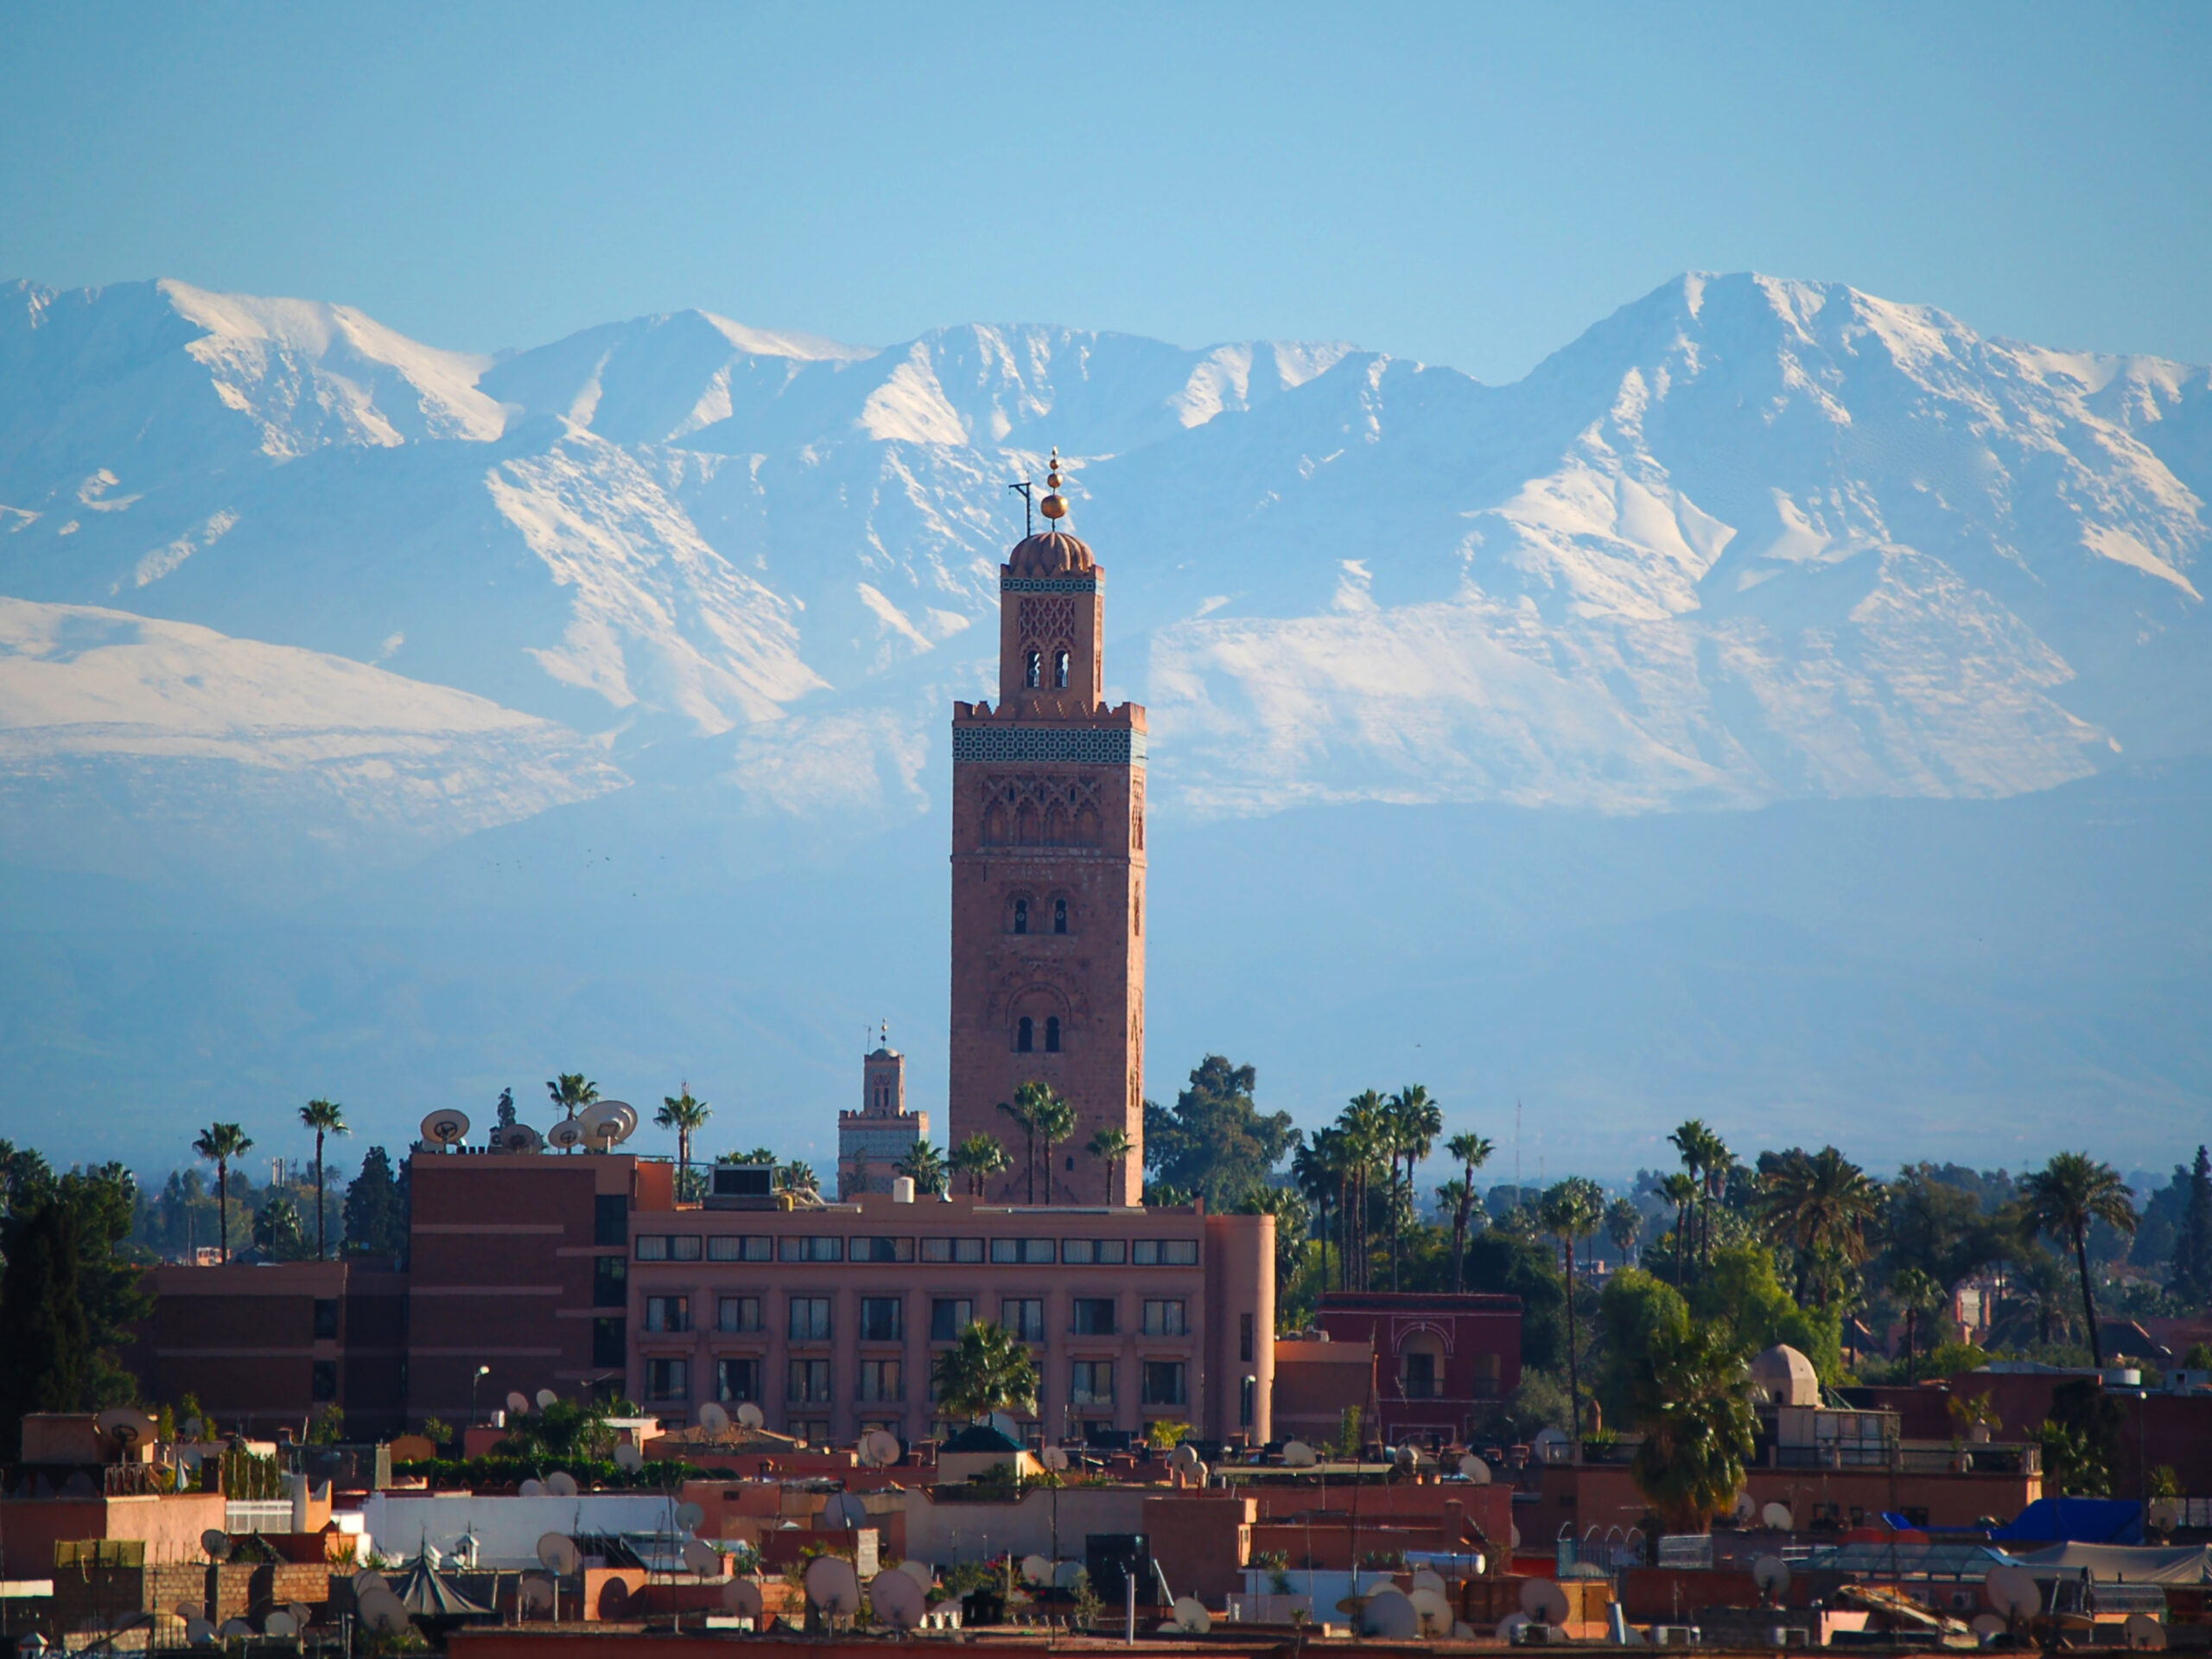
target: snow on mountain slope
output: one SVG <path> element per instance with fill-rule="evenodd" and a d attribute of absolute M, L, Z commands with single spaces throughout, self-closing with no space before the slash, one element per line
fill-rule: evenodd
<path fill-rule="evenodd" d="M 753 807 L 793 814 L 908 812 L 926 799 L 946 696 L 988 686 L 998 561 L 1020 527 L 1008 480 L 1036 474 L 1051 444 L 1070 457 L 1077 524 L 1109 568 L 1109 693 L 1151 703 L 1160 799 L 1205 815 L 1358 798 L 1511 802 L 1637 810 L 1861 794 L 1998 795 L 2049 787 L 2111 757 L 2203 753 L 2212 673 L 2202 606 L 2212 400 L 2205 370 L 1984 340 L 1953 317 L 1833 285 L 1693 274 L 1622 308 L 1510 387 L 1341 346 L 1251 342 L 1199 351 L 1072 328 L 963 325 L 878 351 L 754 330 L 698 311 L 609 325 L 493 364 L 409 343 L 344 308 L 210 296 L 176 283 L 63 296 L 18 283 L 0 340 L 0 589 L 49 603 L 104 604 L 372 662 L 588 732 L 710 776 L 737 766 Z"/>

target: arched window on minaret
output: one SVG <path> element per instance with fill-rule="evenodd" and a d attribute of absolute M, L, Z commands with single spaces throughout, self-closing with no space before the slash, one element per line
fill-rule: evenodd
<path fill-rule="evenodd" d="M 1025 672 L 1025 684 L 1029 689 L 1039 689 L 1041 683 L 1041 653 L 1033 647 L 1026 652 Z"/>
<path fill-rule="evenodd" d="M 1028 933 L 1029 902 L 1027 898 L 1017 898 L 1014 902 L 1014 912 L 1013 931 L 1015 934 L 1021 935 Z"/>
<path fill-rule="evenodd" d="M 1071 660 L 1069 652 L 1065 647 L 1055 652 L 1054 687 L 1058 690 L 1065 690 L 1068 688 Z"/>
<path fill-rule="evenodd" d="M 1019 1020 L 1017 1030 L 1016 1046 L 1017 1052 L 1026 1053 L 1033 1052 L 1034 1046 L 1034 1030 L 1032 1017 L 1025 1015 Z"/>
<path fill-rule="evenodd" d="M 1061 1022 L 1058 1016 L 1052 1015 L 1046 1018 L 1045 1048 L 1047 1052 L 1059 1052 L 1061 1046 Z"/>
<path fill-rule="evenodd" d="M 1053 933 L 1064 935 L 1069 931 L 1069 910 L 1067 899 L 1061 898 L 1054 899 Z"/>

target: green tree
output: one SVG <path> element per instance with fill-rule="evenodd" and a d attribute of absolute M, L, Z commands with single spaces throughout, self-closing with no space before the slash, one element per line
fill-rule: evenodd
<path fill-rule="evenodd" d="M 2193 1310 L 2212 1303 L 2212 1160 L 2205 1146 L 2200 1144 L 2187 1183 L 2186 1207 L 2176 1230 L 2167 1287 L 2177 1299 Z"/>
<path fill-rule="evenodd" d="M 1036 1202 L 1036 1139 L 1039 1125 L 1039 1092 L 1045 1086 L 1031 1081 L 1018 1086 L 1014 1101 L 998 1103 L 998 1109 L 1007 1116 L 1020 1130 L 1023 1138 L 1027 1200 L 1033 1206 Z"/>
<path fill-rule="evenodd" d="M 1669 1174 L 1660 1184 L 1660 1193 L 1676 1208 L 1676 1221 L 1674 1231 L 1672 1255 L 1675 1285 L 1679 1288 L 1683 1285 L 1687 1251 L 1688 1218 L 1700 1188 L 1693 1174 L 1685 1172 Z"/>
<path fill-rule="evenodd" d="M 1278 1165 L 1302 1139 L 1287 1112 L 1261 1115 L 1253 1100 L 1257 1074 L 1251 1065 L 1235 1065 L 1220 1055 L 1207 1055 L 1194 1070 L 1172 1110 L 1147 1101 L 1144 1109 L 1143 1147 L 1146 1165 L 1158 1183 L 1195 1193 L 1212 1210 L 1224 1212 L 1250 1187 L 1273 1184 Z"/>
<path fill-rule="evenodd" d="M 1745 1352 L 1719 1326 L 1688 1320 L 1655 1331 L 1633 1365 L 1633 1421 L 1643 1438 L 1631 1465 L 1634 1481 L 1671 1531 L 1703 1532 L 1714 1517 L 1731 1508 L 1745 1480 L 1745 1467 L 1753 1451 L 1757 1422 Z"/>
<path fill-rule="evenodd" d="M 1304 1197 L 1294 1186 L 1258 1186 L 1248 1192 L 1235 1205 L 1236 1213 L 1271 1215 L 1275 1220 L 1274 1255 L 1279 1313 L 1290 1300 L 1291 1287 L 1305 1256 L 1310 1215 Z"/>
<path fill-rule="evenodd" d="M 2111 1166 L 2081 1153 L 2059 1153 L 2022 1182 L 2018 1225 L 2024 1238 L 2042 1235 L 2071 1243 L 2076 1257 L 2085 1319 L 2094 1362 L 2101 1370 L 2105 1363 L 2087 1248 L 2088 1234 L 2092 1224 L 2101 1221 L 2123 1232 L 2133 1233 L 2139 1219 L 2125 1184 Z"/>
<path fill-rule="evenodd" d="M 1812 1283 L 1815 1267 L 1826 1256 L 1834 1256 L 1857 1268 L 1869 1257 L 1867 1229 L 1879 1219 L 1882 1199 L 1880 1188 L 1832 1146 L 1811 1155 L 1796 1147 L 1770 1159 L 1763 1157 L 1759 1186 L 1760 1213 L 1772 1237 L 1794 1251 L 1796 1299 L 1802 1303 L 1812 1291 L 1824 1307 L 1829 1300 L 1827 1279 Z"/>
<path fill-rule="evenodd" d="M 1032 1109 L 1045 1167 L 1045 1201 L 1048 1206 L 1052 1203 L 1053 1169 L 1052 1163 L 1055 1146 L 1072 1137 L 1077 1126 L 1077 1116 L 1072 1104 L 1049 1084 L 1023 1084 L 1023 1088 L 1037 1090 Z"/>
<path fill-rule="evenodd" d="M 1624 1197 L 1614 1199 L 1605 1209 L 1604 1223 L 1605 1231 L 1618 1254 L 1623 1266 L 1632 1265 L 1636 1246 L 1643 1230 L 1644 1218 L 1642 1211 L 1631 1198 Z"/>
<path fill-rule="evenodd" d="M 228 1232 L 227 1181 L 228 1166 L 231 1160 L 241 1158 L 254 1144 L 238 1123 L 213 1122 L 193 1143 L 200 1158 L 216 1162 L 218 1168 L 219 1234 L 221 1262 L 228 1263 L 227 1236 Z"/>
<path fill-rule="evenodd" d="M 664 1105 L 656 1115 L 655 1125 L 664 1129 L 672 1129 L 677 1134 L 679 1152 L 678 1189 L 681 1192 L 688 1183 L 693 1135 L 703 1128 L 713 1114 L 708 1103 L 691 1096 L 686 1080 L 683 1081 L 678 1096 L 664 1096 Z"/>
<path fill-rule="evenodd" d="M 1403 1262 L 1403 1221 L 1411 1208 L 1417 1164 L 1429 1154 L 1444 1126 L 1440 1109 L 1423 1084 L 1408 1084 L 1389 1098 L 1386 1110 L 1392 1196 L 1390 1216 L 1392 1229 L 1392 1289 L 1401 1289 Z M 1405 1162 L 1403 1199 L 1398 1196 L 1397 1163 L 1402 1157 Z"/>
<path fill-rule="evenodd" d="M 1916 1376 L 1915 1360 L 1918 1321 L 1942 1306 L 1947 1293 L 1944 1287 L 1919 1268 L 1905 1267 L 1892 1275 L 1888 1288 L 1889 1295 L 1904 1314 L 1906 1321 L 1905 1363 L 1908 1377 Z"/>
<path fill-rule="evenodd" d="M 325 1151 L 326 1135 L 349 1134 L 340 1103 L 324 1099 L 314 1099 L 298 1110 L 302 1125 L 314 1132 L 315 1138 L 316 1230 L 316 1259 L 327 1257 L 326 1220 L 327 1208 Z"/>
<path fill-rule="evenodd" d="M 552 1103 L 562 1109 L 565 1119 L 572 1119 L 582 1108 L 596 1103 L 600 1097 L 597 1084 L 580 1072 L 558 1074 L 555 1079 L 547 1080 L 546 1086 Z"/>
<path fill-rule="evenodd" d="M 810 1165 L 804 1160 L 793 1160 L 783 1165 L 777 1173 L 777 1177 L 784 1191 L 796 1194 L 799 1193 L 819 1194 L 819 1178 Z"/>
<path fill-rule="evenodd" d="M 19 1457 L 22 1420 L 28 1413 L 82 1410 L 91 1379 L 91 1333 L 79 1288 L 80 1227 L 75 1210 L 50 1189 L 23 1210 L 10 1214 L 0 1240 L 6 1252 L 5 1273 L 0 1273 L 0 1330 L 7 1333 L 0 1346 L 0 1446 Z"/>
<path fill-rule="evenodd" d="M 253 1244 L 264 1259 L 280 1262 L 304 1260 L 309 1252 L 297 1207 L 283 1193 L 274 1193 L 266 1198 L 256 1214 L 252 1226 Z"/>
<path fill-rule="evenodd" d="M 1446 1152 L 1462 1168 L 1458 1188 L 1452 1200 L 1452 1294 L 1460 1294 L 1464 1285 L 1465 1246 L 1477 1197 L 1475 1186 L 1475 1171 L 1485 1165 L 1496 1148 L 1490 1140 L 1474 1132 L 1461 1132 L 1446 1141 Z"/>
<path fill-rule="evenodd" d="M 354 1180 L 349 1185 L 342 1208 L 346 1249 L 352 1253 L 401 1259 L 407 1255 L 409 1224 L 404 1183 L 395 1179 L 391 1161 L 386 1149 L 379 1146 L 370 1148 Z"/>
<path fill-rule="evenodd" d="M 1003 1146 L 991 1135 L 978 1130 L 954 1148 L 950 1161 L 951 1169 L 968 1181 L 970 1197 L 981 1197 L 985 1182 L 1010 1166 L 1010 1160 Z"/>
<path fill-rule="evenodd" d="M 1548 1190 L 1539 1206 L 1543 1226 L 1560 1240 L 1565 1257 L 1566 1301 L 1565 1306 L 1570 1403 L 1573 1414 L 1573 1439 L 1578 1446 L 1581 1444 L 1583 1419 L 1581 1412 L 1575 1306 L 1577 1247 L 1580 1240 L 1595 1233 L 1604 1217 L 1604 1196 L 1595 1182 L 1581 1177 L 1570 1177 Z"/>
<path fill-rule="evenodd" d="M 1688 1330 L 1691 1317 L 1684 1296 L 1664 1281 L 1640 1268 L 1624 1268 L 1610 1274 L 1598 1300 L 1596 1349 L 1599 1356 L 1592 1389 L 1608 1423 L 1627 1423 L 1634 1421 L 1637 1366 L 1657 1333 Z"/>
<path fill-rule="evenodd" d="M 1035 1412 L 1038 1377 L 1030 1351 L 1001 1325 L 978 1321 L 964 1328 L 955 1345 L 938 1353 L 932 1366 L 932 1380 L 938 1402 L 947 1410 L 976 1421 L 998 1410 L 1024 1415 Z"/>
<path fill-rule="evenodd" d="M 1522 1346 L 1523 1363 L 1552 1371 L 1562 1368 L 1565 1360 L 1564 1288 L 1553 1251 L 1540 1241 L 1494 1226 L 1475 1235 L 1468 1247 L 1466 1282 L 1471 1292 L 1517 1295 L 1522 1305 Z"/>
<path fill-rule="evenodd" d="M 936 1197 L 944 1192 L 949 1179 L 945 1160 L 934 1146 L 926 1141 L 918 1140 L 911 1149 L 894 1164 L 894 1171 L 913 1180 L 917 1195 L 922 1197 Z"/>
<path fill-rule="evenodd" d="M 1097 1130 L 1084 1148 L 1086 1154 L 1102 1166 L 1104 1176 L 1104 1201 L 1109 1205 L 1117 1202 L 1116 1196 L 1116 1178 L 1125 1176 L 1125 1162 L 1134 1145 L 1126 1131 L 1118 1126 L 1105 1126 Z"/>
<path fill-rule="evenodd" d="M 1348 1247 L 1352 1287 L 1363 1291 L 1370 1287 L 1369 1237 L 1372 1214 L 1369 1199 L 1372 1175 L 1383 1160 L 1390 1144 L 1386 1102 L 1378 1091 L 1370 1089 L 1351 1098 L 1336 1121 L 1337 1147 L 1345 1165 L 1350 1187 L 1346 1212 L 1351 1226 Z"/>
<path fill-rule="evenodd" d="M 1291 1173 L 1320 1217 L 1317 1236 L 1320 1243 L 1320 1289 L 1325 1293 L 1327 1287 L 1329 1218 L 1332 1205 L 1338 1212 L 1338 1227 L 1339 1288 L 1345 1287 L 1343 1243 L 1344 1222 L 1343 1212 L 1348 1175 L 1341 1154 L 1339 1131 L 1324 1128 L 1292 1154 Z"/>
<path fill-rule="evenodd" d="M 612 1454 L 620 1436 L 609 1420 L 617 1415 L 631 1414 L 621 1408 L 625 1402 L 597 1397 L 556 1400 L 552 1404 L 508 1420 L 505 1436 L 493 1449 L 500 1455 L 543 1462 L 603 1459 Z"/>

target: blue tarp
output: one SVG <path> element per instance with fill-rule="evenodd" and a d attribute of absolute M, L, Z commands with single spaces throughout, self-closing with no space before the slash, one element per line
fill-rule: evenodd
<path fill-rule="evenodd" d="M 2143 1542 L 2143 1508 L 2138 1502 L 2079 1497 L 2046 1497 L 2031 1502 L 2013 1522 L 1988 1534 L 1993 1542 L 2043 1544 L 2073 1542 L 2136 1545 Z"/>

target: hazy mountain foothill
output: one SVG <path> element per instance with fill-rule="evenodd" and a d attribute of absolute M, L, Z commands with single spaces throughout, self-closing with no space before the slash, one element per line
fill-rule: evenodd
<path fill-rule="evenodd" d="M 50 1157 L 124 1158 L 209 1115 L 270 1122 L 312 1092 L 344 1092 L 364 1140 L 406 1143 L 417 1117 L 575 1063 L 639 1100 L 709 1078 L 729 1134 L 824 1160 L 873 1021 L 910 1054 L 916 1106 L 943 1107 L 950 703 L 994 686 L 997 563 L 1024 524 L 1009 483 L 1069 457 L 1073 523 L 1107 569 L 1107 696 L 1150 708 L 1149 1091 L 1161 1097 L 1205 1054 L 1256 1063 L 1262 1105 L 1317 1124 L 1376 1077 L 1414 1077 L 1504 1145 L 1523 1102 L 1522 1167 L 1627 1177 L 1692 1113 L 1745 1146 L 1839 1143 L 1871 1166 L 1926 1159 L 2025 1169 L 2063 1144 L 2161 1171 L 2202 1138 L 2212 798 L 2212 660 L 2201 589 L 2212 538 L 2212 377 L 2204 367 L 1988 340 L 1946 314 L 1818 283 L 1691 274 L 1618 311 L 1509 386 L 1338 344 L 1243 343 L 1197 349 L 1061 327 L 956 327 L 875 350 L 753 328 L 696 311 L 614 323 L 496 358 L 420 345 L 341 305 L 208 293 L 178 283 L 0 289 L 0 1027 Z"/>

